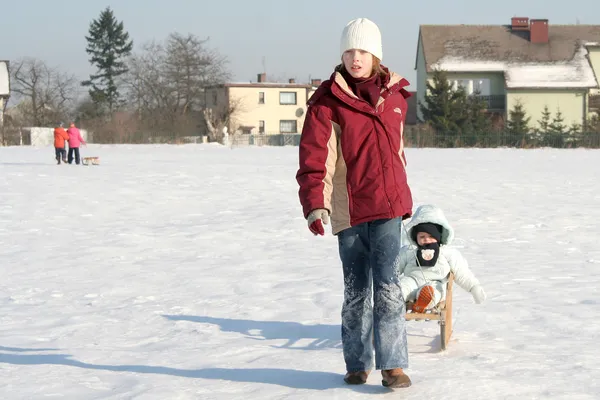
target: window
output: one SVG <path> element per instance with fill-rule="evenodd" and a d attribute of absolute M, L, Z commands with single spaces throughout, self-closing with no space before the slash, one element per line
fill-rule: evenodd
<path fill-rule="evenodd" d="M 488 79 L 478 79 L 473 81 L 473 90 L 474 94 L 475 92 L 482 96 L 489 96 L 491 93 L 490 84 L 490 80 Z"/>
<path fill-rule="evenodd" d="M 456 90 L 460 87 L 464 88 L 467 95 L 471 95 L 477 93 L 481 96 L 488 96 L 491 94 L 491 90 L 490 79 L 473 79 L 475 80 L 467 79 L 460 79 L 451 81 L 452 87 Z"/>
<path fill-rule="evenodd" d="M 297 133 L 297 121 L 295 120 L 280 120 L 280 133 Z"/>
<path fill-rule="evenodd" d="M 265 122 L 264 120 L 260 120 L 259 123 L 259 134 L 264 134 L 265 132 Z"/>
<path fill-rule="evenodd" d="M 258 103 L 261 104 L 265 104 L 265 93 L 263 92 L 259 92 L 259 98 Z"/>
<path fill-rule="evenodd" d="M 295 105 L 297 104 L 296 93 L 297 92 L 280 92 L 280 104 L 283 105 Z"/>
<path fill-rule="evenodd" d="M 217 94 L 216 90 L 212 92 L 212 95 L 213 105 L 217 105 Z"/>
<path fill-rule="evenodd" d="M 457 85 L 458 87 L 462 87 L 465 91 L 467 95 L 471 94 L 472 91 L 471 80 L 463 79 L 457 81 Z"/>

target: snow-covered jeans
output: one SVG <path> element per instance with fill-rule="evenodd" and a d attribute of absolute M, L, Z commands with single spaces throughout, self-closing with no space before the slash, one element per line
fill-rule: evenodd
<path fill-rule="evenodd" d="M 342 340 L 345 363 L 348 372 L 365 371 L 372 370 L 374 365 L 378 369 L 408 368 L 408 355 L 405 322 L 405 306 L 401 293 L 397 271 L 394 264 L 400 250 L 401 218 L 395 218 L 364 223 L 341 231 L 338 235 L 339 252 L 343 267 L 344 283 L 344 301 L 342 309 Z"/>

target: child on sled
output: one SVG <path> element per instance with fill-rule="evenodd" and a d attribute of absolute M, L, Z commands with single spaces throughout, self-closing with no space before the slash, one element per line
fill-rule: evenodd
<path fill-rule="evenodd" d="M 414 302 L 412 310 L 420 313 L 432 308 L 445 298 L 446 285 L 448 276 L 451 271 L 454 275 L 454 281 L 463 289 L 470 293 L 477 304 L 482 303 L 486 298 L 485 292 L 460 252 L 456 249 L 449 247 L 454 237 L 454 231 L 440 208 L 432 205 L 424 205 L 419 207 L 406 227 L 411 246 L 403 247 L 397 259 L 397 264 L 401 277 L 399 282 L 404 302 Z"/>

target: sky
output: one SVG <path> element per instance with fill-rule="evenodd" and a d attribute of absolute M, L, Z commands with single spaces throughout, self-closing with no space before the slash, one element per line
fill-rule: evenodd
<path fill-rule="evenodd" d="M 513 16 L 549 19 L 550 24 L 600 24 L 600 3 L 596 0 L 573 0 L 568 2 L 553 0 L 509 0 L 487 3 L 478 0 L 432 1 L 351 0 L 343 1 L 304 0 L 300 1 L 264 0 L 242 1 L 171 0 L 167 1 L 149 0 L 107 1 L 85 0 L 30 0 L 26 1 L 6 0 L 2 3 L 0 17 L 3 41 L 0 47 L 0 59 L 17 59 L 24 56 L 40 58 L 51 65 L 60 66 L 84 79 L 92 72 L 85 49 L 85 39 L 90 23 L 107 5 L 113 9 L 118 20 L 123 21 L 137 48 L 148 41 L 165 39 L 170 32 L 192 33 L 202 38 L 210 38 L 209 44 L 229 59 L 234 81 L 256 81 L 256 75 L 264 70 L 271 76 L 283 80 L 294 78 L 300 82 L 307 82 L 311 78 L 327 79 L 339 60 L 339 40 L 343 28 L 349 20 L 361 17 L 372 19 L 381 28 L 383 39 L 383 63 L 413 83 L 416 76 L 414 69 L 419 24 L 508 24 Z"/>
<path fill-rule="evenodd" d="M 410 388 L 393 391 L 382 387 L 380 371 L 371 374 L 366 385 L 355 387 L 342 382 L 345 369 L 340 339 L 343 279 L 336 240 L 327 224 L 327 236 L 315 237 L 309 232 L 300 206 L 295 175 L 298 165 L 298 147 L 226 147 L 216 144 L 194 145 L 89 145 L 80 149 L 84 156 L 100 156 L 100 166 L 55 165 L 53 146 L 0 146 L 0 399 L 129 400 L 304 400 L 308 399 L 507 400 L 596 400 L 600 398 L 600 350 L 598 343 L 600 304 L 600 221 L 599 149 L 406 149 L 408 179 L 416 207 L 427 202 L 441 207 L 455 231 L 453 246 L 461 252 L 488 295 L 484 304 L 474 304 L 471 295 L 455 284 L 453 299 L 453 334 L 446 351 L 441 352 L 437 322 L 407 322 Z"/>

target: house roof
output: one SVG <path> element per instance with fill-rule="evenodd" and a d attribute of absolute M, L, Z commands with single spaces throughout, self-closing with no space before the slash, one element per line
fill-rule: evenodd
<path fill-rule="evenodd" d="M 572 87 L 597 87 L 598 83 L 588 59 L 586 46 L 598 46 L 600 42 L 600 25 L 556 25 L 548 24 L 548 43 L 530 43 L 529 38 L 529 31 L 514 31 L 507 25 L 421 25 L 419 39 L 422 45 L 427 71 L 431 71 L 437 68 L 449 71 L 480 72 L 500 71 L 505 73 L 507 87 L 555 87 L 559 88 Z"/>

